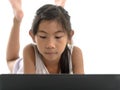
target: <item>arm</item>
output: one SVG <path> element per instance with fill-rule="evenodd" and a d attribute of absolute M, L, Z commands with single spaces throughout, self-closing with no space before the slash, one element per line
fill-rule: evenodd
<path fill-rule="evenodd" d="M 20 26 L 20 22 L 17 22 L 15 18 L 13 22 L 14 23 L 11 30 L 8 43 L 7 47 L 7 51 L 6 55 L 7 61 L 9 61 L 17 59 L 19 56 L 19 48 L 20 50 L 19 40 Z"/>
<path fill-rule="evenodd" d="M 30 44 L 26 46 L 23 51 L 23 55 L 24 65 L 24 73 L 27 74 L 35 74 L 35 54 L 33 46 Z"/>
<path fill-rule="evenodd" d="M 72 63 L 73 67 L 73 73 L 76 74 L 84 74 L 84 71 L 83 58 L 81 49 L 75 46 L 74 46 L 72 54 L 72 61 L 73 65 Z"/>
<path fill-rule="evenodd" d="M 6 57 L 9 69 L 11 70 L 9 71 L 12 71 L 15 60 L 19 57 L 19 51 L 20 47 L 19 42 L 19 36 L 20 26 L 20 22 L 18 22 L 14 17 L 13 24 L 10 34 L 7 47 Z"/>
<path fill-rule="evenodd" d="M 19 56 L 20 42 L 19 44 L 20 27 L 23 16 L 23 12 L 21 6 L 21 0 L 9 0 L 11 5 L 14 12 L 13 24 L 10 34 L 8 42 L 6 54 L 6 58 L 8 65 L 8 66 L 10 70 L 11 71 L 12 71 L 15 61 Z"/>

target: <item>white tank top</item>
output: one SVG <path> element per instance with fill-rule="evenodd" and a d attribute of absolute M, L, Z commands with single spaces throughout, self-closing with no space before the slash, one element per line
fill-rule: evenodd
<path fill-rule="evenodd" d="M 41 59 L 41 58 L 37 50 L 37 47 L 33 44 L 34 49 L 35 53 L 35 58 L 36 58 L 35 62 L 36 70 L 36 74 L 49 74 L 49 73 L 46 67 Z M 17 59 L 13 69 L 13 72 L 11 73 L 16 74 L 23 74 L 23 60 L 24 59 L 20 58 L 18 59 Z M 72 65 L 71 55 L 69 55 L 70 57 L 69 66 L 70 70 L 70 74 L 73 74 Z M 72 48 L 70 45 L 69 47 L 71 52 L 72 54 L 73 45 Z"/>

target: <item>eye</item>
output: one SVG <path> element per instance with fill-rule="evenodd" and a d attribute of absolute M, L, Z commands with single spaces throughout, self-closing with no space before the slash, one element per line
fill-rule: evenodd
<path fill-rule="evenodd" d="M 38 36 L 43 39 L 48 38 L 45 36 Z"/>
<path fill-rule="evenodd" d="M 60 39 L 64 36 L 55 36 L 56 39 Z"/>

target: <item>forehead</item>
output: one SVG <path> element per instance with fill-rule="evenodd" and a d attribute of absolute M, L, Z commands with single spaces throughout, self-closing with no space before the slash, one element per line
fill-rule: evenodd
<path fill-rule="evenodd" d="M 55 20 L 45 20 L 41 21 L 40 25 L 39 23 L 38 31 L 42 31 L 40 30 L 47 32 L 53 32 L 60 31 L 64 31 L 63 27 L 62 27 L 61 23 L 60 23 Z"/>

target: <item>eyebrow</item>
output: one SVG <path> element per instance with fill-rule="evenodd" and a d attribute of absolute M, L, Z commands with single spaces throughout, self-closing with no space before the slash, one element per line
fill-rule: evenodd
<path fill-rule="evenodd" d="M 46 33 L 46 34 L 48 33 L 42 30 L 38 30 L 38 33 Z"/>
<path fill-rule="evenodd" d="M 59 30 L 55 32 L 55 34 L 58 33 L 64 33 L 64 31 L 63 30 Z M 42 30 L 38 30 L 38 33 L 43 33 L 48 34 L 48 33 Z"/>

